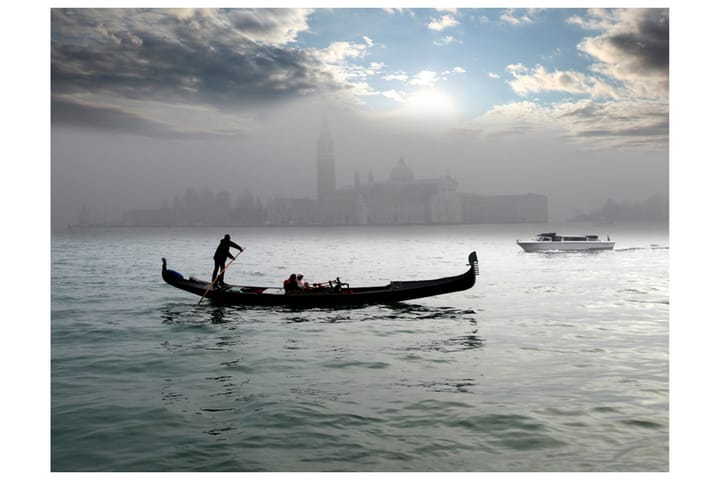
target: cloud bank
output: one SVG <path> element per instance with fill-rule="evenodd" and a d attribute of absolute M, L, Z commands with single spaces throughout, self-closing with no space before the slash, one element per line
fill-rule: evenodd
<path fill-rule="evenodd" d="M 372 43 L 337 42 L 324 49 L 301 49 L 293 47 L 297 34 L 308 29 L 307 21 L 311 11 L 298 9 L 217 10 L 197 9 L 166 10 L 90 9 L 53 9 L 51 15 L 52 42 L 51 49 L 51 69 L 53 122 L 62 123 L 69 119 L 93 128 L 111 121 L 115 128 L 136 132 L 152 124 L 146 133 L 150 136 L 166 130 L 147 110 L 122 115 L 121 103 L 147 101 L 160 102 L 177 108 L 203 106 L 221 111 L 240 106 L 244 108 L 322 93 L 339 94 L 357 88 L 347 70 L 348 60 L 362 56 Z M 86 115 L 77 115 L 82 108 Z"/>
<path fill-rule="evenodd" d="M 506 72 L 512 77 L 507 83 L 517 95 L 524 97 L 544 93 L 564 94 L 572 98 L 548 103 L 536 99 L 513 102 L 497 106 L 470 122 L 464 131 L 481 132 L 487 136 L 528 135 L 557 134 L 580 145 L 609 149 L 616 148 L 667 149 L 669 130 L 669 12 L 665 9 L 594 10 L 587 11 L 587 16 L 574 15 L 567 20 L 589 32 L 577 46 L 578 53 L 590 58 L 592 63 L 587 73 L 570 70 L 549 70 L 541 64 L 528 67 L 520 63 L 507 65 Z"/>
<path fill-rule="evenodd" d="M 374 51 L 388 47 L 376 44 L 371 35 L 361 35 L 354 41 L 340 40 L 312 48 L 298 44 L 298 35 L 310 32 L 311 9 L 51 9 L 52 124 L 85 127 L 160 138 L 210 138 L 252 133 L 262 110 L 300 99 L 319 98 L 351 107 L 365 105 L 369 99 L 384 99 L 390 107 L 404 104 L 420 89 L 434 88 L 454 75 L 468 73 L 461 65 L 449 70 L 421 66 L 409 72 L 371 59 Z M 599 145 L 614 135 L 616 139 L 606 145 L 649 146 L 667 148 L 668 89 L 669 81 L 669 13 L 667 9 L 592 9 L 570 16 L 566 22 L 586 33 L 576 47 L 576 54 L 588 59 L 590 67 L 582 70 L 510 62 L 504 69 L 508 87 L 519 98 L 493 107 L 460 128 L 495 133 L 547 131 L 547 120 L 558 122 L 552 129 L 575 141 Z M 474 17 L 465 10 L 440 9 L 421 23 L 420 28 L 441 34 L 424 48 L 458 49 L 462 42 L 455 36 L 444 33 L 449 29 L 462 35 L 463 20 Z M 542 9 L 509 9 L 499 12 L 498 24 L 512 30 L 542 22 Z M 590 111 L 596 116 L 593 129 L 585 120 Z M 500 80 L 499 70 L 484 74 Z M 518 123 L 509 129 L 513 112 Z M 534 98 L 553 95 L 553 101 Z M 192 122 L 189 117 L 202 118 L 202 122 Z"/>

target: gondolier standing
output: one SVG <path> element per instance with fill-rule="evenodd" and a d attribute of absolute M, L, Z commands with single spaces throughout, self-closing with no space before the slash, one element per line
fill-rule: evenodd
<path fill-rule="evenodd" d="M 216 284 L 218 286 L 224 286 L 224 274 L 225 262 L 227 258 L 235 259 L 235 257 L 229 253 L 232 246 L 242 252 L 243 248 L 237 244 L 231 241 L 230 235 L 226 234 L 223 239 L 221 239 L 214 255 L 214 268 L 212 278 L 214 281 L 220 271 Z"/>

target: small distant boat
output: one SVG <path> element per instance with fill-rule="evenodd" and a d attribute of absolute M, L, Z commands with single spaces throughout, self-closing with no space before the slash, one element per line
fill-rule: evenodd
<path fill-rule="evenodd" d="M 326 307 L 358 305 L 387 304 L 466 290 L 474 286 L 476 277 L 479 273 L 476 252 L 471 252 L 468 258 L 469 268 L 461 275 L 427 280 L 393 281 L 384 286 L 366 287 L 351 287 L 339 280 L 297 292 L 285 293 L 283 288 L 230 285 L 221 289 L 211 288 L 211 283 L 191 277 L 186 278 L 178 272 L 168 269 L 166 259 L 162 258 L 162 277 L 168 284 L 220 304 L 268 306 L 283 306 L 297 308 Z"/>
<path fill-rule="evenodd" d="M 517 244 L 527 252 L 550 251 L 574 251 L 597 250 L 610 250 L 614 248 L 615 242 L 611 241 L 608 235 L 607 240 L 600 239 L 597 235 L 562 235 L 553 232 L 538 234 L 534 239 L 523 241 L 517 240 Z"/>

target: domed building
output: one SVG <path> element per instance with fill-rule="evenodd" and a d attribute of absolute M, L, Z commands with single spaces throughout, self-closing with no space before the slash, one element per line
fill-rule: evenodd
<path fill-rule="evenodd" d="M 357 185 L 356 187 L 366 206 L 365 210 L 367 215 L 366 224 L 445 224 L 462 222 L 462 211 L 460 199 L 457 193 L 457 182 L 447 174 L 444 178 L 430 179 L 415 179 L 412 169 L 407 164 L 403 155 L 392 169 L 388 181 L 370 181 L 365 185 Z"/>
<path fill-rule="evenodd" d="M 332 139 L 326 120 L 323 116 L 320 133 L 317 142 L 317 199 L 297 199 L 277 198 L 268 202 L 267 224 L 311 225 L 355 225 L 495 223 L 547 222 L 547 197 L 540 195 L 519 195 L 489 196 L 457 193 L 458 182 L 447 173 L 442 178 L 416 179 L 403 154 L 392 168 L 387 181 L 375 181 L 372 171 L 368 173 L 367 182 L 361 183 L 359 172 L 355 173 L 353 187 L 336 188 L 335 159 Z"/>
<path fill-rule="evenodd" d="M 413 181 L 414 177 L 412 170 L 405 164 L 404 156 L 401 156 L 399 161 L 397 165 L 392 169 L 390 177 L 390 181 L 395 182 L 409 182 Z"/>

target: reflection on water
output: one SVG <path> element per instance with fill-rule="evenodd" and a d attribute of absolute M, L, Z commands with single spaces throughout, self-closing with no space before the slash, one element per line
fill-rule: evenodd
<path fill-rule="evenodd" d="M 449 315 L 463 315 L 476 313 L 475 309 L 463 309 L 450 306 L 432 306 L 420 304 L 406 303 L 395 303 L 379 306 L 381 308 L 399 313 L 405 313 L 409 315 L 440 313 L 443 312 Z"/>
<path fill-rule="evenodd" d="M 443 339 L 432 340 L 418 345 L 411 346 L 406 349 L 409 351 L 436 351 L 444 353 L 450 353 L 483 348 L 485 346 L 486 340 L 478 336 L 473 333 L 473 334 L 454 337 Z"/>
<path fill-rule="evenodd" d="M 189 324 L 193 325 L 202 323 L 221 324 L 248 318 L 262 318 L 267 315 L 282 318 L 285 323 L 305 323 L 309 322 L 330 323 L 381 320 L 422 320 L 445 319 L 468 319 L 474 323 L 475 316 L 482 309 L 473 309 L 400 303 L 370 306 L 350 306 L 302 309 L 283 307 L 219 305 L 209 302 L 202 304 L 172 303 L 164 305 L 160 310 L 160 315 L 163 324 L 174 325 Z"/>
<path fill-rule="evenodd" d="M 409 383 L 402 381 L 396 384 L 400 386 L 412 388 L 419 388 L 434 392 L 447 393 L 469 393 L 477 384 L 477 380 L 474 378 L 461 378 L 459 379 L 443 378 L 436 380 L 432 380 L 416 383 Z"/>
<path fill-rule="evenodd" d="M 210 310 L 210 315 L 211 323 L 215 324 L 226 323 L 228 320 L 225 319 L 225 308 L 227 307 L 221 306 L 215 306 Z"/>
<path fill-rule="evenodd" d="M 199 305 L 195 304 L 175 303 L 167 304 L 160 309 L 160 316 L 162 324 L 173 325 L 221 324 L 223 324 L 237 320 L 242 309 L 238 307 L 208 303 Z"/>

